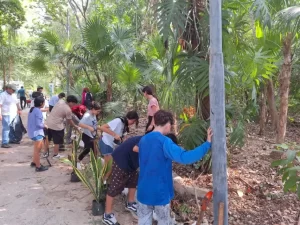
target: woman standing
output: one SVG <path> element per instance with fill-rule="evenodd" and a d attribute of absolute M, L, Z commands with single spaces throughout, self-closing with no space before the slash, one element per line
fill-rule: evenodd
<path fill-rule="evenodd" d="M 154 127 L 154 122 L 153 117 L 156 112 L 160 109 L 157 97 L 153 94 L 152 90 L 149 86 L 145 86 L 142 90 L 144 97 L 146 97 L 149 101 L 147 109 L 148 122 L 146 126 L 146 133 L 153 131 Z"/>

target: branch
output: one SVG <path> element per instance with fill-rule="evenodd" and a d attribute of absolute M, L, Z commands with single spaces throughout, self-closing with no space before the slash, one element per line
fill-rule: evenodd
<path fill-rule="evenodd" d="M 82 29 L 82 28 L 80 20 L 77 14 L 77 12 L 76 8 L 73 4 L 71 0 L 69 0 L 69 3 L 75 15 L 78 25 L 81 31 Z"/>
<path fill-rule="evenodd" d="M 85 15 L 85 14 L 80 7 L 76 2 L 75 0 L 71 0 L 72 2 L 80 12 L 84 19 L 86 20 Z"/>

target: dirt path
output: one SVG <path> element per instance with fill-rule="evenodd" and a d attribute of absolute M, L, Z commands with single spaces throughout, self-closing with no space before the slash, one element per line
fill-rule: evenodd
<path fill-rule="evenodd" d="M 1 176 L 0 183 L 0 225 L 68 225 L 101 224 L 101 217 L 93 217 L 91 214 L 91 203 L 93 199 L 88 190 L 80 183 L 70 183 L 70 177 L 71 169 L 67 166 L 56 160 L 51 159 L 52 166 L 48 171 L 39 173 L 29 166 L 31 161 L 32 153 L 32 143 L 26 135 L 20 145 L 15 145 L 10 149 L 0 149 L 0 172 Z M 136 223 L 130 213 L 124 211 L 123 201 L 121 196 L 116 200 L 115 213 L 121 225 L 135 225 Z M 22 116 L 25 126 L 27 119 L 27 110 Z M 62 153 L 66 156 L 69 152 L 67 151 Z M 43 160 L 41 160 L 42 164 L 48 164 Z"/>

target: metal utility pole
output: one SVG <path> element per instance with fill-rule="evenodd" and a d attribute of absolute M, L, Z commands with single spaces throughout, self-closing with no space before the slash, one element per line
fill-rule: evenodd
<path fill-rule="evenodd" d="M 227 174 L 226 136 L 225 123 L 225 97 L 224 74 L 224 69 L 222 47 L 222 19 L 221 8 L 222 0 L 210 0 L 210 62 L 209 77 L 210 99 L 210 104 L 211 110 L 210 114 L 211 126 L 213 130 L 212 155 L 213 190 L 213 201 L 214 221 L 214 225 L 222 224 L 223 225 L 228 225 L 228 197 Z M 224 222 L 219 223 L 219 220 Z"/>

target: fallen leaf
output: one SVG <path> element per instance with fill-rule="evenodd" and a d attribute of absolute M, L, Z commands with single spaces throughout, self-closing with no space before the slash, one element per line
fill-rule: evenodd
<path fill-rule="evenodd" d="M 244 194 L 243 191 L 239 190 L 237 190 L 237 193 L 239 197 L 243 197 Z"/>

